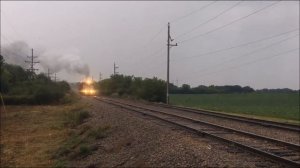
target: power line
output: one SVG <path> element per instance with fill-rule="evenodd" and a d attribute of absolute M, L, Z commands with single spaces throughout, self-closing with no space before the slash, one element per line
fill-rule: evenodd
<path fill-rule="evenodd" d="M 8 43 L 12 43 L 12 41 L 10 40 L 1 33 L 1 37 L 5 39 Z"/>
<path fill-rule="evenodd" d="M 144 49 L 147 45 L 148 47 L 148 44 L 152 42 L 155 38 L 157 38 L 159 34 L 160 34 L 164 31 L 162 30 L 165 30 L 165 26 L 163 26 L 152 38 L 148 41 L 144 47 Z"/>
<path fill-rule="evenodd" d="M 217 50 L 208 52 L 206 53 L 201 54 L 189 57 L 187 57 L 180 59 L 179 60 L 192 58 L 202 56 L 208 55 L 212 54 L 217 53 L 228 50 L 240 47 L 252 44 L 266 40 L 267 40 L 277 37 L 293 32 L 297 30 L 299 30 L 299 28 L 295 28 L 297 29 L 293 29 L 285 32 L 270 36 L 263 38 L 257 40 L 251 41 L 244 43 L 234 46 L 227 48 Z M 160 64 L 156 64 L 156 66 L 151 68 L 152 69 L 153 69 L 163 64 L 164 63 L 166 63 L 166 61 L 162 62 Z M 173 61 L 177 61 L 178 59 L 174 60 L 170 60 Z M 143 70 L 149 70 L 149 68 L 145 69 Z"/>
<path fill-rule="evenodd" d="M 299 28 L 295 28 L 297 29 L 293 29 L 289 31 L 281 33 L 267 37 L 252 41 L 251 41 L 244 43 L 234 46 L 226 48 L 216 50 L 200 54 L 194 55 L 195 56 L 185 57 L 181 59 L 187 59 L 192 58 L 199 57 L 203 56 L 217 53 L 229 50 L 236 48 L 242 47 L 245 46 L 267 40 L 277 37 L 293 32 L 297 30 L 299 30 Z M 177 60 L 173 60 L 171 61 L 182 60 L 180 59 L 175 59 Z"/>
<path fill-rule="evenodd" d="M 208 7 L 217 1 L 214 1 L 204 6 L 197 10 L 193 11 L 188 14 L 172 20 L 171 22 L 176 22 L 193 14 Z M 144 48 L 151 42 L 160 35 L 163 31 L 164 29 L 165 31 L 165 26 L 164 26 L 149 40 L 143 48 Z M 156 55 L 161 52 L 164 48 L 165 47 L 163 47 L 159 49 L 153 53 L 147 56 L 147 58 L 151 58 L 151 56 Z M 136 63 L 140 61 L 137 61 L 133 64 L 138 64 Z"/>
<path fill-rule="evenodd" d="M 156 55 L 160 53 L 164 50 L 164 46 L 162 47 L 157 50 L 155 51 L 157 52 L 155 52 L 150 55 L 149 56 L 149 57 L 152 56 Z M 158 56 L 160 56 L 159 54 Z"/>
<path fill-rule="evenodd" d="M 247 62 L 246 63 L 235 66 L 233 66 L 221 69 L 217 71 L 212 72 L 200 75 L 201 76 L 199 77 L 204 76 L 217 73 L 220 72 L 224 72 L 224 70 L 229 70 L 241 67 L 242 66 L 249 65 L 260 61 L 265 60 L 279 56 L 289 53 L 293 52 L 297 50 L 299 50 L 299 48 L 294 48 L 296 49 L 292 49 L 278 54 L 266 57 L 265 57 L 251 61 Z"/>
<path fill-rule="evenodd" d="M 147 56 L 147 58 L 151 58 L 153 56 L 157 56 L 155 55 L 162 56 L 157 54 L 161 53 L 165 48 L 164 46 L 160 48 L 151 54 Z M 137 66 L 135 65 L 139 65 L 141 64 L 136 64 L 142 60 L 138 60 L 140 61 L 135 61 L 134 63 L 130 64 L 131 65 L 127 67 L 132 67 L 133 65 Z"/>
<path fill-rule="evenodd" d="M 273 39 L 273 38 L 281 36 L 295 31 L 299 30 L 299 28 L 297 28 L 284 32 L 270 36 L 263 38 L 251 41 L 234 46 L 217 50 L 213 51 L 212 51 L 198 55 L 193 56 L 180 59 L 179 60 L 192 58 L 202 56 L 208 55 L 221 52 L 224 51 L 236 48 L 248 45 L 260 42 L 266 40 Z M 148 68 L 146 68 L 142 69 L 143 72 L 147 70 L 151 70 L 161 66 L 163 64 L 167 62 L 165 61 L 162 62 L 158 64 L 154 64 L 156 65 Z M 174 60 L 171 61 L 177 61 L 178 59 Z M 161 56 L 161 53 L 160 55 L 157 56 Z"/>
<path fill-rule="evenodd" d="M 147 70 L 151 70 L 155 68 L 160 66 L 161 65 L 162 65 L 167 62 L 166 59 L 165 61 L 157 63 L 156 65 L 155 63 L 155 66 L 153 66 L 146 68 L 141 69 L 141 72 L 143 72 Z M 157 56 L 161 56 L 166 53 L 164 52 L 161 53 Z M 152 65 L 154 64 L 149 63 L 148 65 Z"/>
<path fill-rule="evenodd" d="M 232 24 L 242 20 L 249 17 L 250 16 L 262 11 L 280 2 L 281 1 L 277 1 L 277 2 L 271 4 L 257 10 L 256 10 L 253 12 L 247 15 L 232 21 L 226 24 L 211 30 L 205 33 L 200 34 L 192 37 L 185 40 L 183 40 L 177 43 L 183 43 L 199 37 L 202 36 L 206 35 L 221 29 L 226 27 Z"/>
<path fill-rule="evenodd" d="M 293 38 L 297 36 L 299 36 L 299 34 L 296 35 L 288 38 L 286 38 L 284 39 L 271 44 L 264 47 L 262 47 L 258 49 L 248 53 L 240 56 L 238 57 L 233 58 L 226 61 L 224 61 L 216 65 L 201 69 L 202 70 L 196 71 L 198 72 L 202 72 L 200 71 L 204 72 L 209 69 L 216 67 L 218 67 L 228 62 L 242 58 L 245 58 L 247 56 L 252 55 L 262 50 L 269 48 L 273 46 L 281 43 L 288 40 Z M 194 73 L 196 73 L 195 71 Z"/>
<path fill-rule="evenodd" d="M 174 19 L 171 21 L 169 22 L 173 23 L 178 22 L 178 21 L 183 19 L 189 16 L 202 10 L 217 2 L 218 1 L 212 1 L 212 2 L 204 6 L 202 6 L 202 7 L 187 14 Z"/>
<path fill-rule="evenodd" d="M 164 26 L 153 36 L 152 37 L 147 43 L 144 43 L 146 44 L 142 47 L 140 48 L 143 49 L 144 49 L 155 39 L 163 32 L 164 29 L 165 31 L 165 27 Z M 152 56 L 157 54 L 158 53 L 162 51 L 163 48 L 164 50 L 164 47 L 159 48 L 157 51 L 156 51 L 147 56 L 146 58 L 148 58 Z M 128 66 L 126 67 L 131 67 L 131 65 L 135 65 L 142 60 L 137 60 L 139 61 L 136 61 L 132 63 Z M 127 60 L 130 61 L 130 59 Z"/>
<path fill-rule="evenodd" d="M 179 34 L 181 35 L 176 36 L 177 39 L 182 37 L 192 32 L 201 26 L 202 26 L 214 20 L 225 13 L 229 11 L 240 4 L 241 3 L 243 2 L 241 1 L 239 1 L 230 7 L 226 9 L 210 19 L 204 22 L 203 22 L 200 24 L 196 26 L 187 32 L 185 33 Z"/>
<path fill-rule="evenodd" d="M 146 44 L 142 47 L 140 48 L 144 49 L 155 39 L 159 36 L 157 35 L 160 35 L 163 31 L 164 29 L 165 31 L 165 26 L 164 26 L 155 34 L 153 34 L 155 35 L 151 37 L 147 42 L 148 43 L 144 43 Z"/>

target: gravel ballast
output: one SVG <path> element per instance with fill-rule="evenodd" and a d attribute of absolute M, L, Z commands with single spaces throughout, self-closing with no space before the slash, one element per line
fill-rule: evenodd
<path fill-rule="evenodd" d="M 245 122 L 236 121 L 228 119 L 222 118 L 201 114 L 197 114 L 185 111 L 157 106 L 146 104 L 139 101 L 133 101 L 118 99 L 118 101 L 128 102 L 133 103 L 137 105 L 162 111 L 172 113 L 170 114 L 184 115 L 185 117 L 189 117 L 195 119 L 226 127 L 244 131 L 264 136 L 295 144 L 300 144 L 300 137 L 299 132 L 285 130 L 259 125 L 249 123 Z"/>
<path fill-rule="evenodd" d="M 82 99 L 90 105 L 90 112 L 92 117 L 85 123 L 93 127 L 105 126 L 109 126 L 110 129 L 107 137 L 96 141 L 98 149 L 90 155 L 86 157 L 72 162 L 72 166 L 81 167 L 283 167 L 277 163 L 266 159 L 261 156 L 252 154 L 211 138 L 197 135 L 179 127 L 127 110 L 98 101 L 90 97 Z"/>

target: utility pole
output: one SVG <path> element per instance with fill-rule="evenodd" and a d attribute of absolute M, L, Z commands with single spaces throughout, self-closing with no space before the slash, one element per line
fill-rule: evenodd
<path fill-rule="evenodd" d="M 116 66 L 115 62 L 114 61 L 114 75 L 118 74 L 118 72 L 116 70 L 120 67 Z"/>
<path fill-rule="evenodd" d="M 170 62 L 170 48 L 173 46 L 177 46 L 177 42 L 176 44 L 170 44 L 170 41 L 171 43 L 174 39 L 171 38 L 170 31 L 170 23 L 168 23 L 168 30 L 167 45 L 167 86 L 166 99 L 166 103 L 169 104 L 169 68 L 170 64 L 169 66 Z"/>
<path fill-rule="evenodd" d="M 50 80 L 51 78 L 51 77 L 50 74 L 51 76 L 50 70 L 48 67 L 47 75 Z"/>
<path fill-rule="evenodd" d="M 57 80 L 56 73 L 53 75 L 55 75 L 54 78 L 55 83 Z"/>
<path fill-rule="evenodd" d="M 47 72 L 47 76 L 51 82 L 52 78 L 53 72 L 50 71 L 50 68 L 48 68 Z"/>
<path fill-rule="evenodd" d="M 31 77 L 33 80 L 34 74 L 34 72 L 39 69 L 35 69 L 34 67 L 34 64 L 39 63 L 39 61 L 34 61 L 35 58 L 37 58 L 37 56 L 34 56 L 33 53 L 33 47 L 31 51 L 31 56 L 27 56 L 29 59 L 29 61 L 25 61 L 25 62 L 30 64 L 30 68 L 28 69 L 27 70 L 31 72 Z"/>
<path fill-rule="evenodd" d="M 102 79 L 102 73 L 100 71 L 99 76 L 99 83 Z"/>

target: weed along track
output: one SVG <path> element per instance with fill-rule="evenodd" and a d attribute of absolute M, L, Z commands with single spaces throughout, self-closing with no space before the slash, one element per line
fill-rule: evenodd
<path fill-rule="evenodd" d="M 178 115 L 184 115 L 184 116 L 222 126 L 243 131 L 251 132 L 251 133 L 264 136 L 271 138 L 276 139 L 283 141 L 300 145 L 300 137 L 299 135 L 300 131 L 296 128 L 300 127 L 296 125 L 290 125 L 283 123 L 271 122 L 272 124 L 270 126 L 270 121 L 259 120 L 242 117 L 232 116 L 225 114 L 221 114 L 214 112 L 203 111 L 186 108 L 155 103 L 147 103 L 135 102 L 136 105 L 138 105 L 156 110 L 164 111 L 167 112 Z M 132 102 L 124 100 L 117 100 L 126 103 L 132 103 Z"/>
<path fill-rule="evenodd" d="M 300 148 L 299 144 L 296 144 L 260 135 L 223 126 L 194 118 L 183 113 L 172 113 L 171 110 L 160 110 L 153 108 L 143 106 L 139 105 L 135 105 L 114 100 L 110 99 L 95 97 L 97 100 L 116 106 L 132 111 L 136 112 L 179 126 L 194 132 L 201 135 L 205 135 L 219 140 L 254 153 L 259 154 L 267 158 L 273 159 L 273 160 L 288 166 L 295 167 L 300 167 Z"/>

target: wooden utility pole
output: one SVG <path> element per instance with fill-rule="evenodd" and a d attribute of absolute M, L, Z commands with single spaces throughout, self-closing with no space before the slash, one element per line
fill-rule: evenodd
<path fill-rule="evenodd" d="M 47 75 L 50 80 L 51 78 L 50 73 L 50 69 L 48 67 Z"/>
<path fill-rule="evenodd" d="M 102 79 L 102 73 L 100 71 L 99 76 L 99 81 L 103 80 Z"/>
<path fill-rule="evenodd" d="M 114 75 L 118 74 L 118 72 L 116 70 L 120 67 L 116 66 L 115 62 L 114 61 Z"/>
<path fill-rule="evenodd" d="M 177 46 L 177 42 L 176 44 L 170 44 L 170 41 L 171 43 L 174 39 L 171 38 L 170 33 L 170 23 L 168 23 L 168 30 L 167 45 L 167 86 L 166 99 L 166 103 L 169 104 L 169 68 L 170 64 L 169 66 L 170 62 L 170 48 L 173 46 Z"/>

